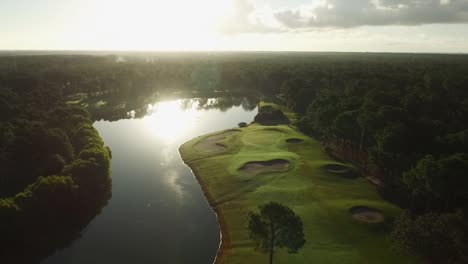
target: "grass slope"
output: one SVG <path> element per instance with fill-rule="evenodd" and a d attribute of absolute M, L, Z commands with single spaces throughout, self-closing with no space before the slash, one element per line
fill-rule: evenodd
<path fill-rule="evenodd" d="M 307 241 L 303 249 L 297 254 L 289 254 L 281 249 L 274 258 L 275 263 L 410 263 L 415 261 L 407 256 L 401 256 L 392 252 L 389 240 L 390 221 L 399 213 L 399 209 L 381 199 L 371 185 L 364 178 L 350 179 L 329 173 L 322 169 L 323 164 L 337 163 L 322 152 L 320 143 L 300 133 L 293 128 L 285 125 L 268 127 L 253 124 L 248 127 L 240 129 L 240 133 L 226 137 L 218 143 L 227 147 L 224 153 L 207 153 L 198 151 L 193 146 L 205 138 L 221 132 L 196 138 L 182 145 L 180 151 L 183 159 L 193 170 L 200 182 L 211 205 L 218 214 L 223 234 L 223 246 L 218 256 L 217 263 L 268 263 L 267 255 L 254 250 L 254 245 L 248 237 L 246 217 L 249 210 L 256 210 L 257 205 L 270 201 L 277 201 L 290 207 L 302 218 Z M 280 158 L 291 162 L 288 171 L 267 173 L 252 176 L 240 173 L 238 169 L 248 161 L 265 161 Z M 365 224 L 351 217 L 349 209 L 358 204 L 377 208 L 385 213 L 387 221 L 381 224 Z M 299 138 L 305 141 L 299 144 L 286 144 L 287 138 Z"/>

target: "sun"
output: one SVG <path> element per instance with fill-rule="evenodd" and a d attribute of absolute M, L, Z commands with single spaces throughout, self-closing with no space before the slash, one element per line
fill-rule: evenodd
<path fill-rule="evenodd" d="M 225 17 L 230 11 L 232 7 L 232 0 L 174 0 L 170 1 L 164 0 L 103 0 L 90 4 L 88 9 L 92 10 L 88 18 L 88 27 L 96 38 L 101 41 L 103 46 L 111 45 L 120 49 L 129 50 L 141 50 L 156 49 L 160 50 L 209 49 L 216 45 L 217 30 Z"/>

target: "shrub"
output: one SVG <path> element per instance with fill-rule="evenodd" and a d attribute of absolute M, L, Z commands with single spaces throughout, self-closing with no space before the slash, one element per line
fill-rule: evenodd
<path fill-rule="evenodd" d="M 248 126 L 249 125 L 245 122 L 241 122 L 239 123 L 238 124 L 239 128 L 244 128 Z"/>

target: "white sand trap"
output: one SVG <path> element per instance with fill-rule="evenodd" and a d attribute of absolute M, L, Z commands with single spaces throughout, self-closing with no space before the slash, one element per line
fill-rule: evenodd
<path fill-rule="evenodd" d="M 289 161 L 281 159 L 274 159 L 276 160 L 264 161 L 256 161 L 248 162 L 242 166 L 239 170 L 239 171 L 250 175 L 254 175 L 262 173 L 271 172 L 282 171 L 286 171 L 289 167 L 290 164 Z"/>
<path fill-rule="evenodd" d="M 350 211 L 352 215 L 352 217 L 362 222 L 374 224 L 384 222 L 385 218 L 383 213 L 380 210 L 365 206 L 355 206 L 350 209 Z"/>
<path fill-rule="evenodd" d="M 202 140 L 196 144 L 194 146 L 195 150 L 203 152 L 216 154 L 214 153 L 221 153 L 225 151 L 226 147 L 218 143 L 216 142 L 218 142 L 226 138 L 226 137 L 238 134 L 241 131 L 234 130 L 230 130 L 225 132 L 207 137 Z"/>

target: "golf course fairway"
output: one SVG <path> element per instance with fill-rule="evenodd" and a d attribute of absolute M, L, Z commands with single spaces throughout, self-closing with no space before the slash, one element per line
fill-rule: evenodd
<path fill-rule="evenodd" d="M 391 222 L 401 209 L 381 199 L 374 188 L 364 177 L 348 178 L 322 169 L 328 164 L 341 164 L 333 160 L 324 153 L 319 142 L 298 132 L 295 127 L 286 125 L 266 126 L 252 124 L 247 127 L 222 131 L 198 137 L 187 142 L 180 147 L 180 153 L 185 163 L 191 167 L 213 209 L 217 213 L 222 235 L 222 243 L 215 263 L 268 263 L 268 255 L 254 249 L 254 243 L 248 238 L 247 219 L 248 211 L 256 210 L 259 204 L 274 201 L 290 207 L 303 220 L 306 245 L 296 254 L 288 254 L 286 250 L 279 249 L 275 252 L 274 263 L 373 263 L 416 263 L 415 258 L 397 254 L 392 249 L 390 238 Z M 351 208 L 372 208 L 376 210 L 371 217 L 378 212 L 382 217 L 373 218 L 366 222 L 367 216 L 353 217 Z"/>

